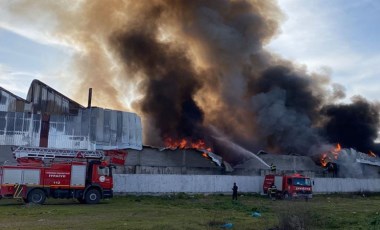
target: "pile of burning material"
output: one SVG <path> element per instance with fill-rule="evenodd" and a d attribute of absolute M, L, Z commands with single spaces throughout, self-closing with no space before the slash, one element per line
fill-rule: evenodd
<path fill-rule="evenodd" d="M 208 151 L 208 150 L 184 147 L 183 148 L 177 147 L 158 147 L 148 146 L 144 145 L 142 150 L 128 150 L 128 157 L 125 164 L 125 173 L 130 174 L 180 174 L 203 175 L 220 175 L 232 170 L 231 166 L 226 162 L 224 162 L 222 158 L 216 154 Z"/>
<path fill-rule="evenodd" d="M 320 159 L 320 164 L 324 167 L 326 171 L 333 174 L 333 176 L 344 177 L 379 177 L 380 163 L 380 159 L 371 151 L 368 152 L 368 154 L 358 151 L 352 148 L 341 148 L 340 144 L 337 144 L 335 148 L 325 153 L 323 153 Z"/>
<path fill-rule="evenodd" d="M 233 169 L 228 162 L 224 161 L 222 157 L 212 152 L 212 148 L 207 146 L 205 142 L 202 140 L 191 141 L 187 139 L 175 140 L 170 138 L 166 138 L 165 141 L 165 145 L 166 147 L 159 149 L 162 150 L 169 149 L 173 150 L 180 149 L 192 149 L 197 151 L 201 153 L 204 158 L 209 159 L 217 165 L 221 167 L 224 167 L 226 172 L 231 172 L 234 170 Z"/>
<path fill-rule="evenodd" d="M 260 150 L 259 152 L 253 155 L 253 157 L 249 158 L 234 166 L 234 170 L 233 174 L 238 175 L 264 175 L 276 173 L 277 174 L 288 174 L 299 173 L 310 176 L 314 177 L 317 173 L 322 173 L 322 170 L 315 163 L 311 157 L 307 156 L 288 155 L 268 153 L 264 151 Z M 275 167 L 274 171 L 271 166 Z"/>

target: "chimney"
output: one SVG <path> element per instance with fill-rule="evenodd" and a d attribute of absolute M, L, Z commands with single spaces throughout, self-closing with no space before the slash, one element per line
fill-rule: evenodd
<path fill-rule="evenodd" d="M 88 99 L 88 108 L 91 108 L 92 92 L 92 88 L 89 88 Z"/>

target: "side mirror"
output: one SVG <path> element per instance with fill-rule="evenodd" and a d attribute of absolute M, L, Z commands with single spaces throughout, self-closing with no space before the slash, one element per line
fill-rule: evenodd
<path fill-rule="evenodd" d="M 116 169 L 116 166 L 112 164 L 108 166 L 111 167 L 109 168 Z"/>

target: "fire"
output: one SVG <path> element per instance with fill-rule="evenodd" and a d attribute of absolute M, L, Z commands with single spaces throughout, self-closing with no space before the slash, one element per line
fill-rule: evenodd
<path fill-rule="evenodd" d="M 326 157 L 327 159 L 327 155 L 328 154 L 324 153 L 321 158 L 320 161 L 321 165 L 324 167 L 326 167 L 328 162 L 327 163 Z"/>
<path fill-rule="evenodd" d="M 333 154 L 334 159 L 336 159 L 337 161 L 340 152 L 341 150 L 341 145 L 338 143 L 333 151 L 330 152 Z"/>
<path fill-rule="evenodd" d="M 191 141 L 187 139 L 183 138 L 184 139 L 177 140 L 170 138 L 165 138 L 164 142 L 166 147 L 173 148 L 187 149 L 191 148 L 194 149 L 205 150 L 209 152 L 212 152 L 212 149 L 206 145 L 205 141 L 201 140 Z M 201 154 L 205 157 L 207 157 L 207 154 L 205 153 Z"/>
<path fill-rule="evenodd" d="M 368 155 L 372 157 L 376 157 L 376 154 L 371 151 L 369 151 Z"/>
<path fill-rule="evenodd" d="M 332 149 L 327 153 L 323 153 L 320 159 L 320 162 L 323 167 L 326 167 L 328 163 L 329 162 L 334 159 L 337 160 L 339 156 L 341 150 L 341 146 L 339 143 L 335 146 L 336 147 Z"/>

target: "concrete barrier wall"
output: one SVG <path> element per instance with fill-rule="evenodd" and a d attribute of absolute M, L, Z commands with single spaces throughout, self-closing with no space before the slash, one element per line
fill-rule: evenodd
<path fill-rule="evenodd" d="M 233 176 L 211 175 L 188 175 L 138 174 L 114 174 L 114 192 L 125 193 L 176 193 L 180 192 L 191 193 L 231 193 L 233 184 L 235 181 L 239 187 L 239 192 L 257 192 L 261 190 L 263 178 L 258 176 Z"/>
<path fill-rule="evenodd" d="M 345 193 L 354 192 L 380 192 L 380 179 L 366 179 L 344 178 L 314 178 L 314 184 L 313 189 L 315 193 L 342 193 L 347 192 Z"/>
<path fill-rule="evenodd" d="M 262 193 L 263 176 L 237 176 L 215 175 L 188 175 L 142 174 L 114 174 L 114 193 L 137 193 L 141 194 L 160 193 L 177 193 L 181 192 L 188 193 L 231 193 L 233 184 L 235 181 L 239 188 L 239 192 L 243 192 Z M 313 189 L 314 193 L 329 193 L 360 192 L 380 192 L 380 179 L 363 179 L 341 178 L 313 178 L 314 184 Z"/>

